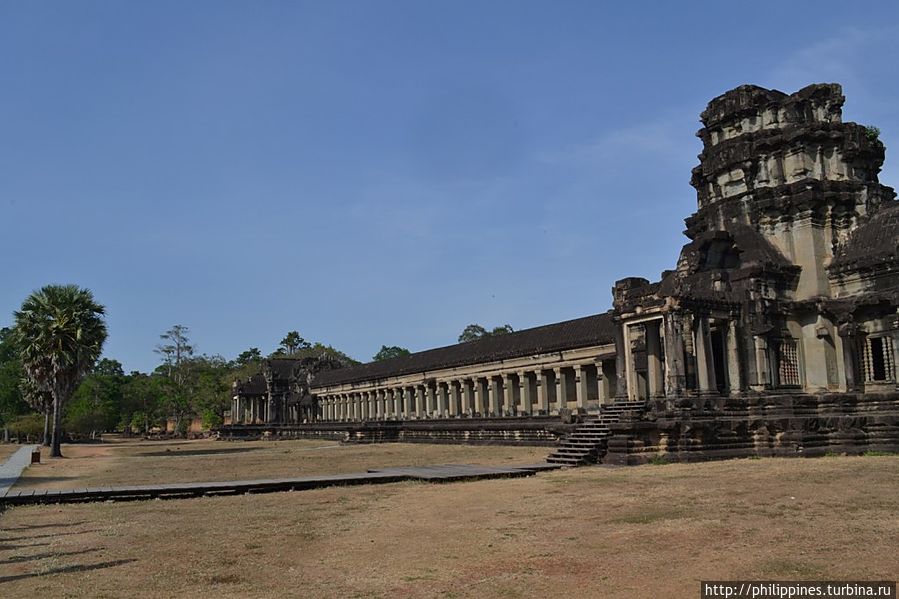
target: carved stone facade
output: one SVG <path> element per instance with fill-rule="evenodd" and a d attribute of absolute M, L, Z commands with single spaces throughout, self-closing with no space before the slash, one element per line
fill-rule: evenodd
<path fill-rule="evenodd" d="M 618 281 L 613 288 L 613 309 L 608 313 L 321 374 L 309 383 L 314 399 L 304 411 L 285 412 L 271 383 L 266 389 L 267 410 L 261 418 L 241 409 L 240 397 L 255 389 L 235 387 L 237 422 L 314 422 L 318 424 L 387 421 L 528 418 L 616 413 L 609 445 L 610 462 L 635 463 L 651 452 L 666 452 L 675 457 L 795 452 L 807 442 L 816 447 L 866 445 L 899 449 L 899 387 L 899 206 L 894 191 L 877 180 L 886 151 L 875 130 L 841 120 L 843 97 L 840 85 L 812 85 L 792 94 L 744 85 L 712 100 L 701 116 L 703 150 L 690 180 L 697 193 L 698 210 L 685 220 L 687 239 L 673 270 L 665 271 L 657 282 L 635 277 Z"/>
<path fill-rule="evenodd" d="M 792 95 L 745 85 L 713 100 L 701 116 L 704 127 L 697 133 L 705 145 L 691 179 L 698 196 L 698 211 L 686 219 L 689 242 L 682 250 L 675 270 L 665 272 L 656 284 L 634 277 L 617 282 L 614 289 L 615 320 L 622 327 L 618 358 L 619 377 L 631 399 L 663 399 L 673 406 L 700 405 L 707 399 L 783 391 L 813 393 L 895 390 L 899 285 L 895 192 L 877 181 L 885 149 L 870 129 L 841 121 L 842 92 L 838 85 L 812 85 Z"/>

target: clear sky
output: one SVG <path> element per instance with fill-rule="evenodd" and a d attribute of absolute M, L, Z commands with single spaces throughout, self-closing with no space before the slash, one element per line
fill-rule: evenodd
<path fill-rule="evenodd" d="M 254 345 L 269 353 L 289 329 L 368 361 L 383 343 L 417 350 L 451 344 L 469 322 L 525 328 L 606 311 L 613 281 L 628 275 L 654 279 L 677 259 L 684 219 L 696 206 L 689 171 L 697 163 L 699 114 L 711 98 L 746 82 L 793 92 L 812 82 L 840 82 L 847 97 L 843 118 L 880 127 L 889 153 L 881 179 L 899 186 L 899 47 L 899 2 L 726 2 L 324 1 L 0 1 L 0 326 L 8 325 L 26 294 L 50 282 L 86 285 L 108 309 L 109 338 L 105 352 L 131 369 L 152 370 L 159 334 L 177 322 L 189 327 L 200 352 L 231 357 Z"/>

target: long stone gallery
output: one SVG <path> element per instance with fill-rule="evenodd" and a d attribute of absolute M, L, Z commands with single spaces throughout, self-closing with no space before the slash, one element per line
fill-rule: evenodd
<path fill-rule="evenodd" d="M 746 84 L 713 99 L 701 116 L 703 149 L 690 181 L 697 194 L 697 211 L 686 219 L 686 243 L 670 269 L 653 282 L 633 276 L 614 283 L 612 309 L 604 313 L 348 368 L 316 372 L 300 360 L 270 359 L 254 378 L 235 382 L 230 420 L 219 431 L 223 437 L 330 437 L 362 442 L 389 441 L 524 443 L 555 446 L 549 461 L 572 465 L 593 462 L 636 464 L 660 457 L 675 461 L 758 455 L 821 455 L 828 452 L 899 451 L 899 392 L 896 367 L 899 351 L 899 206 L 894 191 L 877 180 L 886 152 L 876 129 L 841 120 L 844 97 L 838 84 L 815 84 L 790 95 Z"/>

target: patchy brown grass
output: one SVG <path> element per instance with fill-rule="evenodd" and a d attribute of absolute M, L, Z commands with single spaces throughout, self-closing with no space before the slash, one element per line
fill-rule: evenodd
<path fill-rule="evenodd" d="M 63 489 L 92 486 L 261 479 L 361 472 L 371 468 L 459 463 L 496 464 L 524 464 L 542 462 L 550 450 L 539 447 L 439 445 L 415 444 L 342 445 L 334 441 L 314 440 L 228 442 L 211 440 L 181 441 L 152 441 L 114 440 L 108 443 L 63 446 L 64 459 L 50 459 L 45 451 L 42 455 L 42 464 L 27 468 L 15 488 Z"/>
<path fill-rule="evenodd" d="M 414 483 L 200 499 L 12 508 L 0 517 L 0 596 L 120 597 L 124 596 L 309 597 L 697 597 L 700 579 L 899 579 L 895 542 L 899 535 L 898 456 L 814 459 L 771 459 L 640 467 L 628 469 L 587 468 L 541 474 L 535 477 L 437 485 Z"/>

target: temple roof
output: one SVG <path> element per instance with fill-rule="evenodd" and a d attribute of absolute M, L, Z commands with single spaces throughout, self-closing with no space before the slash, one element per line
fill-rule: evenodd
<path fill-rule="evenodd" d="M 387 360 L 372 362 L 349 368 L 321 372 L 312 384 L 313 388 L 365 380 L 375 380 L 393 376 L 403 375 L 515 358 L 530 355 L 604 344 L 613 343 L 615 327 L 610 312 L 495 336 L 486 337 L 477 340 L 419 352 Z"/>
<path fill-rule="evenodd" d="M 254 375 L 244 382 L 239 380 L 234 382 L 234 391 L 241 395 L 262 395 L 266 394 L 268 390 L 265 378 L 261 373 Z"/>
<path fill-rule="evenodd" d="M 830 267 L 832 271 L 841 272 L 875 265 L 879 263 L 899 260 L 899 202 L 891 201 L 886 203 L 871 217 L 852 232 L 848 240 L 838 249 Z"/>
<path fill-rule="evenodd" d="M 302 360 L 291 358 L 268 358 L 265 362 L 266 366 L 270 369 L 272 377 L 275 379 L 284 380 L 292 378 L 294 371 L 300 364 Z"/>

